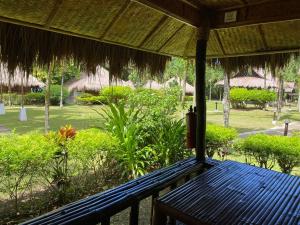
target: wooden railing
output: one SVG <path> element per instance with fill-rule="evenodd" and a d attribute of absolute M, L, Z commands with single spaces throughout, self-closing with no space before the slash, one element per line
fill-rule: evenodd
<path fill-rule="evenodd" d="M 26 222 L 22 224 L 34 224 L 38 225 L 49 224 L 96 224 L 109 225 L 111 217 L 116 214 L 127 208 L 130 208 L 129 225 L 139 225 L 139 207 L 140 201 L 151 196 L 152 196 L 151 219 L 153 215 L 153 203 L 159 195 L 161 191 L 167 188 L 173 189 L 177 187 L 178 183 L 184 183 L 192 177 L 217 164 L 219 162 L 208 159 L 203 163 L 198 162 L 195 158 L 189 158 L 189 159 L 179 162 L 169 167 L 158 170 L 124 184 L 118 187 L 89 197 L 72 203 L 46 214 Z M 150 220 L 148 224 L 152 224 Z"/>

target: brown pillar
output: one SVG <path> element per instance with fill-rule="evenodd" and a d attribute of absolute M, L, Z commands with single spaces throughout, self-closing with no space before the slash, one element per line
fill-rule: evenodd
<path fill-rule="evenodd" d="M 205 143 L 206 121 L 206 107 L 205 84 L 205 79 L 206 57 L 206 53 L 207 43 L 209 31 L 207 28 L 205 31 L 199 31 L 196 48 L 196 80 L 195 84 L 196 96 L 197 121 L 196 132 L 196 158 L 204 163 L 205 159 L 205 148 L 206 144 Z"/>

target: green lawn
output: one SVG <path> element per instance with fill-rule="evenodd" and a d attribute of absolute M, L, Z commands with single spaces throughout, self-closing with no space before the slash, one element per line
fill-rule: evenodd
<path fill-rule="evenodd" d="M 70 124 L 77 129 L 84 129 L 94 127 L 103 127 L 104 123 L 103 119 L 93 110 L 96 109 L 101 111 L 101 106 L 81 106 L 74 105 L 70 106 L 65 106 L 62 108 L 55 106 L 50 107 L 50 130 L 56 130 L 65 125 Z M 27 112 L 28 121 L 24 122 L 20 122 L 18 119 L 19 107 L 6 107 L 6 114 L 1 116 L 0 117 L 0 125 L 1 125 L 15 131 L 17 133 L 24 133 L 33 131 L 44 132 L 44 107 L 38 106 L 26 106 Z"/>
<path fill-rule="evenodd" d="M 92 106 L 73 105 L 69 106 L 64 106 L 62 109 L 56 106 L 50 106 L 50 129 L 55 130 L 67 124 L 70 124 L 77 129 L 84 129 L 92 127 L 97 127 L 104 128 L 104 123 L 103 118 L 94 111 L 94 109 L 101 110 L 101 106 Z M 26 106 L 27 110 L 28 122 L 20 122 L 18 119 L 19 107 L 6 107 L 6 115 L 0 116 L 0 125 L 1 125 L 15 131 L 17 133 L 24 133 L 33 131 L 44 132 L 44 107 L 40 106 Z M 254 109 L 242 110 L 235 110 L 231 109 L 230 120 L 230 125 L 238 130 L 238 132 L 243 132 L 268 129 L 275 126 L 272 124 L 273 112 L 271 107 L 268 111 Z M 215 106 L 215 102 L 207 102 L 207 119 L 208 123 L 214 123 L 222 125 L 223 123 L 223 112 L 222 106 L 219 101 L 218 107 L 219 111 L 214 113 Z M 284 120 L 288 119 L 291 121 L 300 121 L 300 114 L 296 111 L 294 106 L 290 112 L 287 108 L 283 109 L 282 119 L 278 122 L 277 126 L 283 124 Z M 181 117 L 186 113 L 187 110 L 183 112 L 179 111 L 177 115 Z"/>

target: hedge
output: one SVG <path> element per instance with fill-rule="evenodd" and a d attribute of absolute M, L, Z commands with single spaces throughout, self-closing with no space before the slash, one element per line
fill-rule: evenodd
<path fill-rule="evenodd" d="M 300 165 L 300 139 L 297 137 L 275 136 L 272 136 L 264 134 L 256 134 L 258 135 L 253 135 L 246 138 L 243 142 L 242 146 L 242 150 L 246 156 L 253 156 L 257 162 L 261 167 L 269 168 L 269 169 L 273 167 L 274 163 L 273 161 L 276 160 L 282 172 L 287 173 L 291 173 L 292 169 L 296 166 Z"/>
<path fill-rule="evenodd" d="M 76 100 L 78 104 L 87 105 L 93 105 L 104 104 L 108 104 L 108 100 L 107 97 L 103 96 L 96 96 L 90 95 L 92 96 L 80 96 L 76 97 Z"/>
<path fill-rule="evenodd" d="M 255 105 L 259 108 L 264 108 L 265 104 L 276 100 L 276 96 L 275 92 L 267 90 L 252 89 L 240 88 L 234 88 L 230 90 L 230 100 L 233 108 L 245 108 L 247 103 L 251 103 Z"/>
<path fill-rule="evenodd" d="M 99 95 L 107 98 L 109 102 L 113 103 L 117 103 L 120 100 L 127 99 L 129 95 L 133 92 L 133 89 L 129 87 L 119 86 L 114 86 L 110 87 L 104 87 L 104 88 L 100 90 Z"/>
<path fill-rule="evenodd" d="M 208 124 L 206 130 L 206 148 L 208 157 L 213 157 L 213 156 L 217 150 L 220 155 L 226 154 L 226 150 L 230 147 L 231 141 L 233 141 L 237 136 L 237 132 L 235 129 L 231 128 L 227 128 L 222 126 L 210 124 Z"/>

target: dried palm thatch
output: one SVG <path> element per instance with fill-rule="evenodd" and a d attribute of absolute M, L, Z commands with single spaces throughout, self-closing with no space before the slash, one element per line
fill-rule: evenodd
<path fill-rule="evenodd" d="M 0 22 L 0 61 L 6 63 L 11 74 L 18 66 L 26 71 L 30 71 L 35 62 L 40 67 L 49 67 L 51 62 L 71 58 L 77 63 L 83 65 L 88 72 L 95 73 L 97 65 L 110 65 L 110 72 L 113 77 L 118 77 L 122 74 L 122 69 L 130 64 L 135 66 L 138 70 L 143 71 L 147 70 L 154 75 L 161 75 L 164 71 L 166 62 L 171 58 L 169 57 L 156 54 L 100 42 L 77 37 L 64 35 L 47 31 Z"/>
<path fill-rule="evenodd" d="M 124 81 L 120 79 L 116 79 L 112 81 L 110 80 L 109 73 L 107 70 L 99 66 L 96 69 L 96 73 L 94 74 L 89 74 L 86 72 L 82 72 L 79 79 L 73 80 L 65 84 L 65 85 L 70 92 L 75 91 L 93 92 L 98 93 L 102 88 L 107 87 L 113 85 L 124 86 L 133 87 L 133 84 L 129 81 Z"/>
<path fill-rule="evenodd" d="M 283 53 L 262 55 L 248 56 L 233 57 L 223 58 L 218 59 L 222 67 L 225 71 L 227 73 L 238 72 L 236 71 L 242 70 L 245 66 L 249 66 L 253 68 L 268 68 L 272 70 L 273 71 L 275 71 L 275 69 L 281 69 L 290 61 L 291 57 L 295 57 L 294 56 L 298 57 L 300 52 L 297 52 L 293 53 Z"/>
<path fill-rule="evenodd" d="M 30 74 L 28 74 L 26 78 L 22 81 L 22 77 L 24 76 L 24 72 L 18 68 L 11 74 L 8 71 L 6 66 L 2 64 L 0 64 L 0 84 L 2 87 L 6 87 L 10 86 L 12 88 L 18 88 L 22 86 L 25 88 L 37 87 L 42 88 L 46 85 L 35 77 Z"/>

